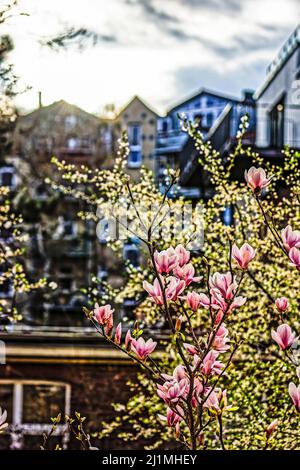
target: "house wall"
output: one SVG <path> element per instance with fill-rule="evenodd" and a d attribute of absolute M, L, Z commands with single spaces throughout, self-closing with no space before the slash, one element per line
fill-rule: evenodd
<path fill-rule="evenodd" d="M 300 77 L 299 73 L 300 69 L 300 46 L 292 54 L 275 77 L 271 79 L 266 88 L 257 100 L 257 128 L 256 145 L 259 147 L 268 147 L 270 144 L 270 112 L 283 95 L 285 95 L 284 124 L 284 145 L 288 145 L 300 149 Z"/>
<path fill-rule="evenodd" d="M 120 131 L 129 131 L 131 125 L 138 124 L 141 129 L 141 139 L 142 165 L 151 170 L 154 170 L 154 160 L 153 155 L 156 139 L 157 115 L 153 112 L 141 101 L 137 98 L 134 98 L 118 116 L 116 125 L 119 125 Z M 141 164 L 135 167 L 129 163 L 127 170 L 129 175 L 130 175 L 135 179 L 139 179 L 140 169 Z M 130 134 L 129 139 L 130 141 Z"/>

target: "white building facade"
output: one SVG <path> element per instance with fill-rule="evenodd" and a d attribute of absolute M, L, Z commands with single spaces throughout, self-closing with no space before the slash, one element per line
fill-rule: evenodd
<path fill-rule="evenodd" d="M 257 106 L 257 115 L 256 146 L 262 148 L 281 148 L 285 145 L 296 149 L 300 149 L 300 24 L 286 42 L 276 58 L 268 67 L 266 80 L 256 94 Z"/>

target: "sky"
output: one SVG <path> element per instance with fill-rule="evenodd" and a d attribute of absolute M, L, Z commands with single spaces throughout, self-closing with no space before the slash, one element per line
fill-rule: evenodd
<path fill-rule="evenodd" d="M 16 48 L 10 55 L 10 61 L 15 64 L 15 71 L 21 78 L 20 85 L 32 87 L 29 91 L 22 93 L 16 103 L 24 110 L 32 110 L 38 105 L 38 91 L 42 92 L 43 105 L 62 99 L 77 105 L 90 112 L 101 114 L 106 104 L 114 103 L 118 109 L 137 94 L 162 114 L 175 103 L 204 87 L 238 97 L 245 88 L 257 89 L 264 79 L 266 67 L 273 59 L 281 46 L 300 21 L 300 0 L 19 0 L 18 11 L 25 12 L 28 16 L 12 16 L 2 30 L 11 34 Z M 41 43 L 44 39 L 60 33 L 69 27 L 87 28 L 97 34 L 98 40 L 95 46 L 90 40 L 82 51 L 74 44 L 65 49 L 53 50 Z M 1 5 L 9 0 L 0 0 Z"/>

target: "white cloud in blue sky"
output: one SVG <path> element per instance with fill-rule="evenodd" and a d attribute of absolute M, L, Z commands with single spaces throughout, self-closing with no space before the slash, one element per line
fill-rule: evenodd
<path fill-rule="evenodd" d="M 32 87 L 31 91 L 23 94 L 18 99 L 19 105 L 31 110 L 37 104 L 37 92 L 41 89 L 45 105 L 62 98 L 93 112 L 100 112 L 105 104 L 114 102 L 118 107 L 137 93 L 160 111 L 164 111 L 168 106 L 203 86 L 239 96 L 242 88 L 257 88 L 264 78 L 265 69 L 283 42 L 299 22 L 300 4 L 297 0 L 85 0 L 19 0 L 19 9 L 31 15 L 11 18 L 5 29 L 13 35 L 15 46 L 11 59 L 23 81 Z M 40 38 L 58 33 L 68 26 L 85 27 L 98 33 L 102 39 L 93 47 L 87 47 L 81 52 L 74 46 L 58 53 L 38 44 Z"/>

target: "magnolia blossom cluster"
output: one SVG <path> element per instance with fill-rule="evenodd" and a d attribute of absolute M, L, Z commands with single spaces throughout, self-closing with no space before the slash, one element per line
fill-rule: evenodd
<path fill-rule="evenodd" d="M 298 230 L 292 230 L 292 228 L 289 224 L 285 229 L 282 230 L 281 234 L 284 247 L 287 252 L 292 265 L 296 267 L 299 271 L 300 269 L 300 231 Z"/>
<path fill-rule="evenodd" d="M 218 319 L 225 310 L 228 314 L 234 309 L 242 306 L 247 299 L 241 296 L 236 296 L 238 285 L 235 275 L 230 272 L 224 274 L 216 273 L 210 277 L 209 282 L 210 290 L 209 295 L 192 291 L 184 295 L 185 289 L 192 283 L 196 283 L 200 281 L 200 277 L 195 276 L 195 270 L 190 260 L 190 253 L 182 245 L 178 245 L 175 249 L 171 248 L 160 252 L 155 252 L 154 257 L 156 268 L 159 275 L 152 284 L 146 281 L 143 284 L 144 288 L 152 299 L 157 305 L 161 306 L 166 302 L 172 301 L 176 302 L 179 299 L 184 299 L 191 310 L 196 311 L 200 308 L 213 309 L 220 312 Z M 236 245 L 233 246 L 232 257 L 237 264 L 242 269 L 246 269 L 257 253 L 248 243 L 244 243 L 239 249 Z"/>
<path fill-rule="evenodd" d="M 214 273 L 209 279 L 209 288 L 210 286 L 209 294 L 202 293 L 198 293 L 194 291 L 187 293 L 185 299 L 189 308 L 195 312 L 201 307 L 207 309 L 213 310 L 217 312 L 215 318 L 215 323 L 219 323 L 224 316 L 230 314 L 233 310 L 242 306 L 246 301 L 246 297 L 238 296 L 236 294 L 238 287 L 236 276 L 230 272 L 224 273 L 226 274 Z"/>
<path fill-rule="evenodd" d="M 164 251 L 154 253 L 154 258 L 155 268 L 158 275 L 155 279 L 153 285 L 146 281 L 143 282 L 143 286 L 155 303 L 161 306 L 167 301 L 176 301 L 183 292 L 191 283 L 200 281 L 201 277 L 195 277 L 195 270 L 192 264 L 189 262 L 190 258 L 190 252 L 181 245 L 178 245 L 175 249 L 171 247 Z"/>
<path fill-rule="evenodd" d="M 114 311 L 109 304 L 103 306 L 99 306 L 96 302 L 93 314 L 93 319 L 97 322 L 106 338 L 111 339 L 118 347 L 121 343 L 122 335 L 122 324 L 120 323 L 116 326 L 115 330 L 114 335 L 112 335 L 113 327 L 113 315 Z M 128 330 L 125 337 L 125 350 L 128 352 L 133 352 L 140 361 L 145 361 L 151 353 L 155 350 L 157 343 L 152 340 L 151 338 L 146 341 L 141 336 L 137 339 L 132 336 L 130 330 Z"/>
<path fill-rule="evenodd" d="M 208 336 L 205 346 L 200 347 L 197 341 L 182 343 L 188 357 L 188 368 L 186 362 L 175 368 L 172 375 L 162 374 L 157 385 L 157 393 L 167 406 L 167 414 L 163 418 L 170 427 L 174 428 L 176 435 L 180 433 L 180 422 L 184 420 L 186 404 L 189 399 L 194 408 L 200 407 L 220 413 L 228 409 L 226 391 L 209 385 L 211 377 L 221 375 L 225 366 L 219 355 L 230 350 L 228 330 L 223 322 L 228 314 L 245 303 L 246 298 L 237 295 L 239 287 L 236 276 L 231 272 L 223 273 L 215 273 L 209 277 L 209 293 L 201 293 L 194 291 L 184 292 L 193 283 L 198 283 L 202 279 L 195 276 L 195 271 L 190 259 L 190 254 L 183 246 L 179 245 L 177 247 L 154 253 L 155 268 L 158 275 L 154 281 L 153 285 L 144 280 L 144 287 L 155 304 L 161 306 L 167 304 L 171 301 L 184 300 L 187 306 L 194 314 L 201 308 L 209 310 L 214 316 L 214 327 Z M 246 242 L 239 248 L 234 244 L 231 256 L 241 270 L 245 270 L 256 255 L 255 250 Z"/>
<path fill-rule="evenodd" d="M 217 361 L 218 353 L 211 351 L 201 363 L 196 353 L 194 356 L 194 365 L 192 369 L 194 376 L 192 389 L 191 386 L 190 377 L 185 366 L 180 365 L 175 368 L 172 375 L 162 374 L 161 383 L 157 383 L 157 393 L 167 406 L 166 416 L 158 415 L 161 419 L 167 422 L 168 426 L 174 429 L 177 436 L 180 434 L 180 423 L 185 420 L 185 410 L 188 398 L 191 392 L 191 404 L 195 410 L 200 404 L 206 410 L 220 414 L 232 407 L 227 405 L 227 395 L 226 391 L 216 387 L 207 386 L 207 379 L 214 374 L 219 375 L 224 367 L 221 361 Z M 189 345 L 186 345 L 187 349 Z"/>

